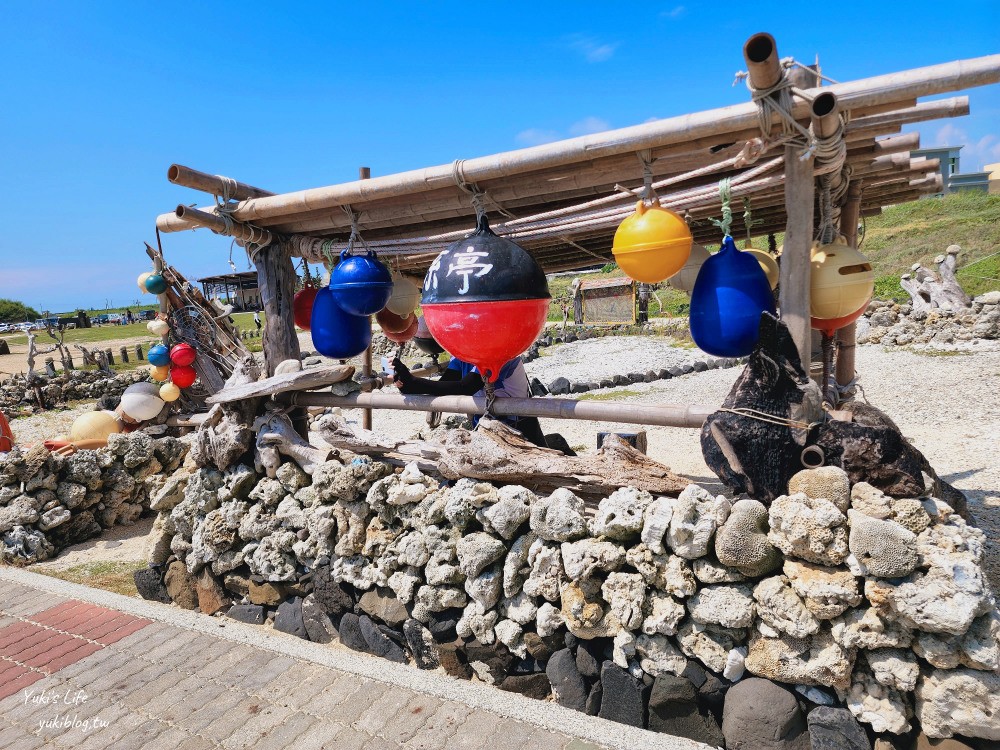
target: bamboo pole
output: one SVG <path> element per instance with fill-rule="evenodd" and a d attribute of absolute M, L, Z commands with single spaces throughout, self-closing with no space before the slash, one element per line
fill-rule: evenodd
<path fill-rule="evenodd" d="M 546 397 L 542 398 L 504 398 L 495 400 L 493 410 L 497 416 L 532 416 L 541 418 L 586 420 L 617 423 L 677 427 L 700 428 L 708 416 L 716 411 L 714 407 L 700 406 L 615 404 Z M 356 393 L 341 397 L 330 393 L 306 391 L 281 394 L 277 399 L 296 406 L 310 406 L 431 411 L 477 415 L 485 412 L 485 398 L 464 396 L 427 396 L 374 393 Z"/>
<path fill-rule="evenodd" d="M 214 195 L 222 196 L 228 188 L 231 199 L 242 200 L 252 198 L 269 197 L 276 194 L 238 181 L 229 181 L 221 176 L 208 174 L 176 163 L 168 168 L 167 177 L 169 182 L 186 187 L 203 191 Z"/>
<path fill-rule="evenodd" d="M 233 220 L 230 227 L 222 217 L 214 213 L 209 213 L 199 209 L 182 205 L 178 205 L 175 211 L 176 218 L 187 225 L 193 225 L 207 228 L 219 234 L 233 237 L 239 241 L 265 245 L 270 244 L 273 239 L 272 233 L 268 230 L 250 226 Z"/>
<path fill-rule="evenodd" d="M 361 181 L 249 200 L 235 212 L 234 218 L 243 221 L 256 221 L 299 212 L 378 200 L 391 196 L 416 195 L 438 187 L 456 185 L 456 178 L 469 183 L 508 177 L 610 155 L 660 147 L 694 138 L 754 128 L 757 118 L 757 106 L 749 102 L 731 106 L 529 148 Z M 836 93 L 844 110 L 896 102 L 993 83 L 1000 81 L 1000 55 L 992 55 L 863 79 L 823 88 Z M 807 102 L 797 102 L 793 116 L 804 116 L 808 110 Z M 823 93 L 817 89 L 810 89 L 809 95 Z"/>
<path fill-rule="evenodd" d="M 362 364 L 362 374 L 364 378 L 370 378 L 372 374 L 372 345 L 371 341 L 363 353 Z M 362 412 L 362 425 L 364 429 L 371 430 L 372 426 L 373 414 L 371 409 L 364 409 Z M 359 168 L 359 180 L 366 180 L 371 178 L 371 169 L 363 166 Z M 368 318 L 369 336 L 370 340 L 371 322 L 371 317 Z"/>

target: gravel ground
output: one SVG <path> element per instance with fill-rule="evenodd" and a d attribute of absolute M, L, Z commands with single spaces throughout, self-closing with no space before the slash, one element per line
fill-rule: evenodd
<path fill-rule="evenodd" d="M 624 375 L 677 366 L 701 359 L 709 359 L 709 355 L 695 348 L 686 349 L 673 346 L 666 337 L 614 337 L 589 339 L 541 349 L 541 356 L 525 365 L 529 377 L 536 377 L 546 385 L 561 375 L 575 382 L 595 381 L 616 375 Z"/>

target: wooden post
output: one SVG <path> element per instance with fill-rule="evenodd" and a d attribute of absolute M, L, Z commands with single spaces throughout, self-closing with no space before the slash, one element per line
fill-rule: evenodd
<path fill-rule="evenodd" d="M 372 374 L 372 345 L 370 342 L 363 354 L 362 371 L 363 378 L 369 378 Z M 373 413 L 371 409 L 362 409 L 362 425 L 364 429 L 371 430 L 373 423 Z M 359 167 L 359 180 L 366 180 L 371 178 L 371 172 L 370 167 Z M 371 319 L 369 316 L 369 327 L 371 327 Z"/>
<path fill-rule="evenodd" d="M 784 189 L 787 223 L 780 269 L 780 317 L 787 326 L 796 345 L 804 368 L 808 371 L 811 359 L 810 302 L 809 295 L 810 251 L 813 235 L 813 212 L 814 192 L 813 159 L 801 159 L 801 146 L 790 145 L 785 147 L 784 158 L 785 182 Z M 760 33 L 751 37 L 744 46 L 744 54 L 752 86 L 758 90 L 771 88 L 781 80 L 782 73 L 774 39 L 770 34 Z"/>
<path fill-rule="evenodd" d="M 285 245 L 277 242 L 257 251 L 255 261 L 261 298 L 265 314 L 263 345 L 267 375 L 273 376 L 277 365 L 288 359 L 300 360 L 300 349 L 295 331 L 292 304 L 295 288 L 295 272 Z"/>
<path fill-rule="evenodd" d="M 846 387 L 855 377 L 856 323 L 852 323 L 837 331 L 837 355 L 835 373 L 835 379 L 838 387 Z M 846 200 L 841 210 L 841 219 L 840 230 L 850 246 L 856 247 L 861 194 L 862 190 L 862 180 L 857 179 L 850 181 Z"/>

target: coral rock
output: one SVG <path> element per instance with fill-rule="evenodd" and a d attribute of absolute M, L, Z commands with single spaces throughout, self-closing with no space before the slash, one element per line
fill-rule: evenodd
<path fill-rule="evenodd" d="M 639 663 L 643 671 L 650 675 L 656 676 L 666 674 L 681 675 L 687 667 L 687 658 L 670 641 L 665 635 L 655 635 L 639 634 L 635 640 L 635 648 L 636 654 L 639 658 Z"/>
<path fill-rule="evenodd" d="M 770 527 L 769 540 L 786 555 L 823 565 L 838 565 L 844 561 L 849 553 L 847 519 L 833 503 L 824 499 L 811 499 L 800 493 L 795 495 L 778 497 L 771 503 L 769 514 Z"/>
<path fill-rule="evenodd" d="M 849 544 L 850 552 L 860 564 L 865 573 L 876 577 L 891 578 L 903 577 L 912 572 L 917 565 L 916 535 L 902 526 L 892 521 L 876 519 L 852 509 L 848 513 L 850 525 Z"/>
<path fill-rule="evenodd" d="M 721 564 L 734 568 L 747 577 L 757 577 L 765 575 L 779 567 L 782 561 L 781 553 L 767 539 L 768 527 L 768 510 L 763 504 L 755 500 L 745 499 L 735 503 L 726 522 L 717 530 L 715 538 L 715 549 L 717 558 Z"/>
<path fill-rule="evenodd" d="M 673 502 L 673 510 L 668 533 L 668 544 L 677 555 L 690 560 L 702 557 L 708 552 L 710 543 L 717 528 L 727 520 L 731 505 L 724 496 L 715 497 L 696 485 L 688 485 Z"/>
<path fill-rule="evenodd" d="M 746 640 L 746 629 L 732 629 L 714 625 L 704 625 L 689 620 L 680 627 L 677 638 L 682 652 L 690 658 L 696 659 L 713 672 L 722 673 L 727 665 L 729 653 Z"/>
<path fill-rule="evenodd" d="M 835 505 L 842 513 L 846 513 L 850 506 L 851 498 L 851 489 L 848 475 L 842 468 L 835 466 L 824 466 L 820 468 L 801 470 L 790 478 L 788 488 L 788 495 L 801 493 L 812 499 L 826 499 Z"/>
<path fill-rule="evenodd" d="M 730 628 L 738 628 L 747 627 L 752 624 L 754 615 L 754 602 L 750 588 L 745 585 L 716 585 L 702 588 L 694 596 L 687 600 L 686 605 L 693 620 L 703 624 L 715 624 Z"/>
<path fill-rule="evenodd" d="M 778 638 L 770 638 L 758 633 L 751 633 L 746 668 L 754 674 L 790 684 L 815 685 L 844 688 L 849 684 L 854 658 L 854 652 L 843 648 L 832 637 L 828 630 L 822 629 L 816 634 L 803 639 L 783 635 Z"/>
<path fill-rule="evenodd" d="M 530 528 L 541 538 L 549 541 L 564 542 L 582 538 L 587 535 L 587 525 L 584 515 L 584 502 L 569 490 L 560 488 L 547 497 L 538 499 L 531 508 L 530 521 Z"/>
<path fill-rule="evenodd" d="M 577 542 L 566 542 L 561 545 L 563 567 L 568 577 L 572 580 L 579 580 L 591 577 L 597 571 L 611 572 L 619 568 L 625 561 L 625 551 L 623 547 L 608 541 L 599 541 L 591 539 L 584 539 Z"/>
<path fill-rule="evenodd" d="M 1000 741 L 1000 674 L 965 669 L 947 670 L 933 670 L 921 677 L 916 687 L 916 715 L 924 732 L 931 738 L 946 738 L 958 733 L 966 736 Z"/>
<path fill-rule="evenodd" d="M 860 722 L 870 724 L 875 733 L 889 732 L 895 734 L 902 734 L 910 730 L 909 718 L 913 715 L 907 697 L 892 687 L 879 683 L 867 665 L 859 664 L 853 675 L 846 697 L 846 704 L 849 709 Z"/>
<path fill-rule="evenodd" d="M 643 544 L 650 549 L 653 554 L 664 554 L 666 550 L 663 543 L 670 524 L 673 511 L 673 507 L 671 498 L 660 497 L 656 499 L 646 507 L 643 516 L 643 523 L 640 538 Z"/>
<path fill-rule="evenodd" d="M 848 571 L 824 567 L 809 563 L 789 559 L 784 562 L 783 570 L 796 594 L 801 597 L 807 608 L 817 619 L 825 620 L 837 617 L 850 608 L 858 606 L 862 599 L 855 577 Z"/>
<path fill-rule="evenodd" d="M 600 501 L 596 514 L 589 524 L 590 532 L 593 536 L 622 541 L 629 540 L 639 536 L 642 529 L 645 509 L 654 501 L 648 492 L 629 487 L 624 487 L 615 491 L 608 497 Z"/>
<path fill-rule="evenodd" d="M 515 485 L 506 485 L 499 489 L 497 502 L 479 511 L 477 516 L 487 529 L 493 531 L 504 539 L 510 540 L 521 526 L 530 519 L 531 507 L 536 499 L 534 494 L 529 490 L 523 487 Z"/>
<path fill-rule="evenodd" d="M 762 580 L 754 589 L 753 596 L 757 603 L 757 615 L 768 625 L 792 637 L 804 638 L 819 631 L 820 624 L 791 586 L 787 577 L 780 575 Z"/>

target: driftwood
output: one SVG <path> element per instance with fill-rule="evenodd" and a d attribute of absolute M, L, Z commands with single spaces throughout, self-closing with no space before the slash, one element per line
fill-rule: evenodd
<path fill-rule="evenodd" d="M 787 491 L 789 478 L 803 467 L 803 451 L 809 451 L 824 464 L 845 469 L 852 483 L 865 481 L 891 496 L 913 498 L 931 492 L 965 514 L 965 496 L 938 478 L 926 458 L 906 439 L 888 415 L 867 404 L 852 402 L 844 405 L 840 411 L 818 416 L 808 407 L 818 396 L 818 387 L 807 378 L 785 325 L 765 312 L 761 322 L 761 338 L 744 371 L 723 404 L 723 409 L 707 419 L 700 438 L 706 463 L 728 487 L 767 504 Z M 808 430 L 734 413 L 725 410 L 753 409 L 756 414 L 768 414 L 812 425 Z"/>
<path fill-rule="evenodd" d="M 247 399 L 231 403 L 214 405 L 196 433 L 191 449 L 192 457 L 198 467 L 212 466 L 222 471 L 226 470 L 242 457 L 254 443 L 256 433 L 252 427 L 258 407 L 257 399 Z M 225 388 L 234 388 L 240 385 L 256 382 L 260 375 L 259 367 L 252 355 L 247 355 L 236 367 L 226 383 Z"/>
<path fill-rule="evenodd" d="M 536 446 L 502 422 L 484 417 L 476 430 L 451 429 L 438 441 L 389 440 L 369 431 L 352 429 L 334 415 L 326 415 L 316 424 L 320 435 L 330 446 L 365 455 L 377 456 L 392 463 L 403 464 L 415 461 L 422 470 L 436 472 L 447 479 L 470 478 L 508 484 L 518 484 L 540 492 L 549 492 L 561 486 L 583 496 L 604 496 L 621 487 L 632 486 L 657 495 L 677 495 L 691 482 L 673 473 L 668 467 L 644 455 L 616 437 L 610 435 L 597 455 L 569 457 L 558 451 Z"/>
<path fill-rule="evenodd" d="M 263 469 L 269 478 L 274 478 L 281 463 L 280 455 L 287 456 L 297 463 L 307 474 L 312 475 L 316 468 L 330 457 L 331 450 L 312 446 L 296 432 L 288 415 L 281 411 L 271 410 L 256 419 L 252 428 L 257 433 L 255 449 L 255 468 L 259 471 Z"/>
<path fill-rule="evenodd" d="M 351 366 L 336 365 L 338 366 L 317 367 L 291 372 L 282 372 L 258 381 L 234 386 L 227 384 L 225 388 L 206 399 L 206 403 L 211 404 L 225 403 L 252 398 L 267 396 L 290 391 L 298 391 L 316 389 L 346 380 L 353 376 L 355 368 Z"/>
<path fill-rule="evenodd" d="M 910 295 L 912 308 L 916 311 L 927 311 L 938 309 L 958 311 L 970 308 L 973 302 L 962 288 L 955 275 L 957 267 L 957 256 L 961 249 L 959 245 L 950 245 L 944 254 L 936 257 L 937 273 L 917 264 L 911 268 L 911 272 L 902 276 L 900 282 L 901 287 Z"/>

